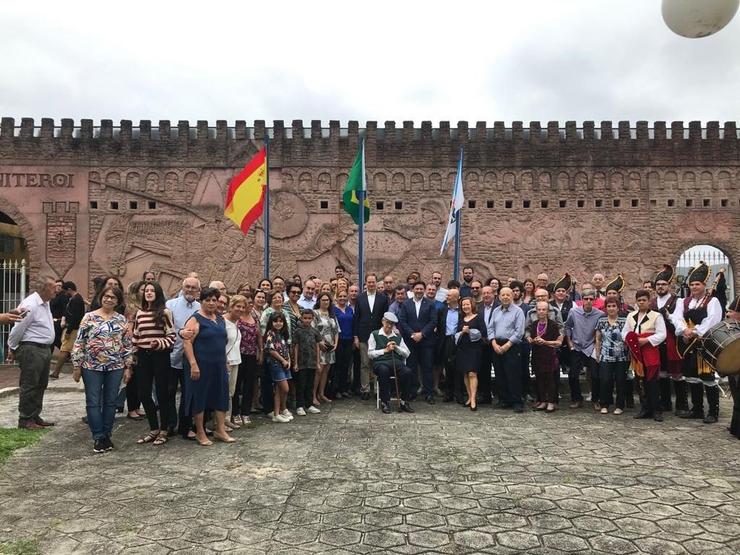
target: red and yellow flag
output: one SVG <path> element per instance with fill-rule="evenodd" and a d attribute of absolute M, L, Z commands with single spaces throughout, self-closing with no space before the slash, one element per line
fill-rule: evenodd
<path fill-rule="evenodd" d="M 265 190 L 267 178 L 267 163 L 266 148 L 263 147 L 246 165 L 243 170 L 232 179 L 229 185 L 224 212 L 225 216 L 234 222 L 246 235 L 251 225 L 263 214 Z"/>

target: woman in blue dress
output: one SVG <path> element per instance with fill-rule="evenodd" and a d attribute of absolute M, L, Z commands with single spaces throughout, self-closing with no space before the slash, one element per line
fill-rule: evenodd
<path fill-rule="evenodd" d="M 236 440 L 228 434 L 225 428 L 225 416 L 229 406 L 228 373 L 226 363 L 226 348 L 227 334 L 224 320 L 217 310 L 217 304 L 221 292 L 214 288 L 203 288 L 200 298 L 201 308 L 189 318 L 182 333 L 184 353 L 185 397 L 184 407 L 188 408 L 196 427 L 196 439 L 201 446 L 213 445 L 204 432 L 204 411 L 214 411 L 216 426 L 213 437 L 227 443 L 232 443 Z"/>

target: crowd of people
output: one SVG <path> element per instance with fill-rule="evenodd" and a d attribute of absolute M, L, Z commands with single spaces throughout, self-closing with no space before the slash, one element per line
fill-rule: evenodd
<path fill-rule="evenodd" d="M 701 340 L 725 315 L 731 322 L 740 322 L 740 297 L 725 305 L 717 291 L 707 290 L 710 268 L 702 262 L 688 273 L 684 298 L 676 296 L 673 269 L 666 264 L 636 291 L 633 308 L 623 298 L 625 281 L 621 273 L 609 282 L 601 273 L 577 287 L 568 273 L 552 283 L 545 273 L 533 279 L 478 279 L 472 267 L 463 267 L 462 280 L 443 283 L 441 272 L 433 272 L 428 283 L 415 271 L 401 284 L 393 276 L 368 273 L 361 284 L 353 282 L 343 265 L 337 265 L 331 279 L 274 276 L 256 284 L 244 283 L 231 292 L 218 280 L 203 286 L 195 273 L 187 276 L 174 297 L 167 299 L 153 271 L 125 288 L 117 277 L 95 278 L 95 296 L 87 302 L 73 283 L 41 278 L 34 292 L 11 314 L 0 315 L 0 322 L 14 324 L 7 342 L 21 368 L 18 427 L 34 429 L 54 424 L 42 418 L 43 397 L 49 378 L 56 379 L 67 359 L 73 363 L 73 379 L 84 381 L 87 415 L 95 453 L 112 449 L 111 431 L 116 412 L 126 410 L 128 418 L 147 421 L 149 430 L 137 443 L 162 446 L 177 434 L 206 447 L 214 440 L 233 444 L 233 430 L 250 425 L 255 411 L 280 424 L 321 412 L 323 406 L 353 397 L 369 400 L 374 382 L 380 410 L 413 413 L 412 401 L 458 403 L 472 411 L 496 401 L 496 407 L 522 414 L 526 408 L 551 414 L 559 409 L 562 396 L 560 373 L 568 377 L 569 409 L 581 409 L 585 403 L 597 413 L 620 415 L 639 397 L 640 409 L 633 417 L 661 422 L 666 412 L 712 425 L 719 417 L 719 383 L 715 371 L 702 354 Z M 740 439 L 740 379 L 729 376 L 735 405 L 730 432 Z M 54 348 L 58 349 L 55 366 L 49 373 Z"/>

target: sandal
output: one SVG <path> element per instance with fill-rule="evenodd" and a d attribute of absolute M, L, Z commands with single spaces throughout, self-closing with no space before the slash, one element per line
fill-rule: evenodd
<path fill-rule="evenodd" d="M 153 445 L 158 446 L 164 445 L 168 440 L 168 435 L 164 434 L 165 433 L 160 433 L 157 438 L 153 441 Z"/>
<path fill-rule="evenodd" d="M 144 444 L 153 442 L 158 438 L 160 434 L 159 430 L 155 431 L 157 432 L 152 431 L 143 437 L 137 440 L 137 444 Z"/>
<path fill-rule="evenodd" d="M 214 438 L 221 442 L 226 443 L 235 443 L 236 439 L 232 437 L 226 436 L 229 438 L 228 439 L 214 433 Z"/>
<path fill-rule="evenodd" d="M 233 429 L 237 429 L 241 428 L 241 424 L 239 424 L 236 420 L 236 418 L 232 418 L 229 423 L 228 425 Z"/>

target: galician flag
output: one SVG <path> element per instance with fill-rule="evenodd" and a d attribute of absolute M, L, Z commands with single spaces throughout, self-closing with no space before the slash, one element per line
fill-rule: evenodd
<path fill-rule="evenodd" d="M 349 174 L 347 182 L 343 192 L 343 203 L 345 211 L 351 216 L 355 224 L 359 225 L 360 221 L 360 205 L 358 197 L 358 192 L 362 190 L 366 192 L 367 188 L 365 166 L 365 159 L 364 140 L 362 140 L 361 145 Z M 363 203 L 364 223 L 369 222 L 370 212 L 370 205 L 366 196 Z"/>
<path fill-rule="evenodd" d="M 464 204 L 464 198 L 462 176 L 463 153 L 461 148 L 460 156 L 457 167 L 457 171 L 453 188 L 453 194 L 450 209 L 448 224 L 441 247 L 440 256 L 443 254 L 449 243 L 455 236 L 457 232 L 457 226 L 460 215 L 460 211 Z"/>

